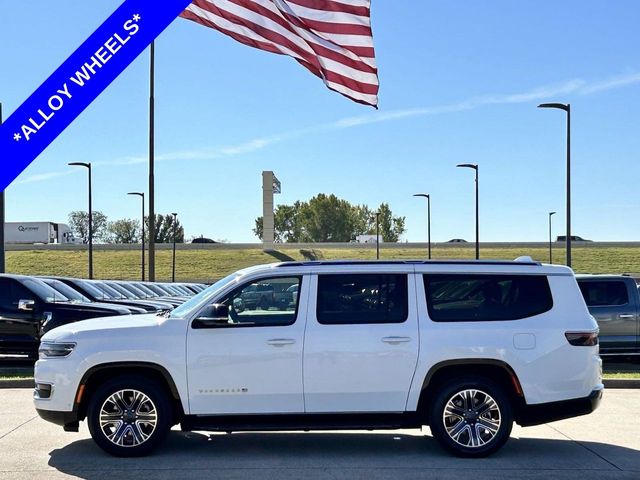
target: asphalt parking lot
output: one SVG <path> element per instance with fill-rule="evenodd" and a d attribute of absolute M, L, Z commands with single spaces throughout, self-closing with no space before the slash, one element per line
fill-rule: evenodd
<path fill-rule="evenodd" d="M 515 427 L 510 441 L 498 454 L 486 459 L 474 460 L 454 458 L 440 450 L 427 431 L 409 430 L 390 432 L 343 433 L 249 433 L 217 434 L 172 432 L 165 446 L 154 456 L 136 459 L 117 459 L 105 454 L 94 445 L 84 423 L 79 433 L 64 433 L 61 428 L 43 421 L 36 415 L 31 402 L 31 391 L 27 389 L 0 389 L 0 479 L 112 478 L 145 478 L 164 479 L 187 478 L 262 479 L 352 479 L 413 478 L 536 479 L 564 478 L 573 479 L 640 479 L 640 390 L 607 390 L 601 408 L 592 415 L 525 429 Z"/>

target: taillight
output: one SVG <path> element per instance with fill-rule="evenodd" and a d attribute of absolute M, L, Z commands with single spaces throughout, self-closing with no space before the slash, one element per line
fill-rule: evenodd
<path fill-rule="evenodd" d="M 598 345 L 598 332 L 566 332 L 565 336 L 570 344 L 576 346 L 594 346 Z"/>

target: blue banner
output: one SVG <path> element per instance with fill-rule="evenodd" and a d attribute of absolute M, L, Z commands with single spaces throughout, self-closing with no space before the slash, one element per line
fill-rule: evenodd
<path fill-rule="evenodd" d="M 100 93 L 183 11 L 187 8 L 192 0 L 127 0 L 7 119 L 0 128 L 0 192 L 5 189 Z"/>

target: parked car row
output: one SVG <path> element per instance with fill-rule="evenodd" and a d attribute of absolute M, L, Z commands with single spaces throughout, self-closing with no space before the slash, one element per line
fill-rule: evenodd
<path fill-rule="evenodd" d="M 37 277 L 6 274 L 0 276 L 0 354 L 26 354 L 36 358 L 40 337 L 48 331 L 62 325 L 91 318 L 152 313 L 171 310 L 205 288 L 204 285 L 188 283 L 160 283 L 104 280 L 89 280 L 61 277 Z"/>

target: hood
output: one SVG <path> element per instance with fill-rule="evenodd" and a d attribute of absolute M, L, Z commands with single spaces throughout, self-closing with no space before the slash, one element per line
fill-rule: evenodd
<path fill-rule="evenodd" d="M 97 332 L 103 334 L 107 331 L 158 327 L 168 319 L 165 317 L 150 313 L 149 314 L 103 317 L 75 322 L 60 326 L 46 333 L 41 339 L 41 341 L 68 341 L 74 338 L 79 338 L 86 335 L 89 336 Z"/>
<path fill-rule="evenodd" d="M 67 306 L 73 308 L 81 308 L 82 310 L 94 312 L 103 312 L 107 315 L 113 314 L 117 313 L 122 315 L 131 313 L 130 311 L 126 306 L 111 304 L 103 303 L 105 304 L 99 304 L 95 302 L 79 302 L 81 303 L 59 304 L 55 305 L 62 305 Z"/>

